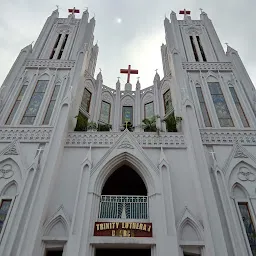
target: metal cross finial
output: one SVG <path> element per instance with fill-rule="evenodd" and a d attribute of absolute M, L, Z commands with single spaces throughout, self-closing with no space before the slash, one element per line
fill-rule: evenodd
<path fill-rule="evenodd" d="M 203 13 L 203 9 L 202 8 L 198 9 L 201 11 L 201 15 Z"/>
<path fill-rule="evenodd" d="M 223 43 L 226 44 L 228 47 L 228 43 Z"/>
<path fill-rule="evenodd" d="M 156 71 L 157 74 L 158 69 L 154 70 Z"/>
<path fill-rule="evenodd" d="M 141 77 L 137 77 L 138 82 L 140 78 Z"/>
<path fill-rule="evenodd" d="M 59 5 L 56 5 L 57 9 L 58 11 L 59 9 Z"/>
<path fill-rule="evenodd" d="M 118 79 L 119 82 L 120 77 L 117 77 Z"/>

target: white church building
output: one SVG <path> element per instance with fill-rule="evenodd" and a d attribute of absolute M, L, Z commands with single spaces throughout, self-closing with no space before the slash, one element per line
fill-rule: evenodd
<path fill-rule="evenodd" d="M 99 47 L 94 42 L 95 18 L 89 19 L 88 11 L 83 12 L 81 19 L 75 17 L 74 11 L 66 18 L 60 18 L 56 9 L 48 18 L 34 46 L 29 45 L 22 49 L 1 87 L 0 100 L 0 256 L 7 256 L 173 256 L 256 256 L 256 94 L 254 86 L 236 50 L 228 46 L 225 53 L 212 23 L 205 12 L 201 12 L 200 19 L 194 20 L 185 12 L 184 19 L 178 20 L 174 11 L 164 21 L 166 43 L 161 46 L 164 77 L 152 73 L 152 83 L 142 89 L 139 81 L 134 85 L 116 83 L 115 89 L 104 84 L 101 72 L 94 78 Z M 124 72 L 135 72 L 129 69 Z"/>

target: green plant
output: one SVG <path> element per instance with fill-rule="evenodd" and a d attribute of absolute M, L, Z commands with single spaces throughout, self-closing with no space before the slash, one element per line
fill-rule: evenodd
<path fill-rule="evenodd" d="M 143 128 L 145 132 L 156 132 L 157 130 L 156 125 L 156 121 L 158 117 L 159 119 L 159 116 L 154 116 L 150 118 L 146 118 L 142 120 L 142 128 Z"/>
<path fill-rule="evenodd" d="M 80 111 L 79 114 L 75 117 L 77 120 L 76 126 L 74 130 L 77 131 L 86 131 L 87 127 L 88 120 L 86 116 L 84 116 Z"/>
<path fill-rule="evenodd" d="M 87 126 L 87 130 L 96 130 L 97 128 L 97 124 L 94 122 L 88 122 Z"/>
<path fill-rule="evenodd" d="M 110 124 L 98 124 L 98 126 L 97 130 L 100 131 L 110 131 L 111 128 L 112 130 L 112 125 Z"/>
<path fill-rule="evenodd" d="M 175 118 L 174 113 L 173 113 L 167 117 L 164 121 L 166 124 L 166 128 L 168 132 L 177 132 L 177 124 L 178 124 L 182 121 L 182 117 L 176 117 Z"/>

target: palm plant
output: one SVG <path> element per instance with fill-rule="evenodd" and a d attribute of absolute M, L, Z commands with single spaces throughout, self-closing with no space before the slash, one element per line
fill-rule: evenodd
<path fill-rule="evenodd" d="M 156 122 L 157 118 L 159 118 L 158 116 L 154 116 L 150 118 L 146 118 L 142 120 L 142 128 L 143 128 L 145 132 L 156 132 L 157 130 L 156 126 Z"/>
<path fill-rule="evenodd" d="M 79 114 L 75 117 L 77 120 L 76 126 L 74 130 L 77 131 L 86 131 L 88 122 L 88 120 L 86 116 L 84 116 L 80 111 Z"/>
<path fill-rule="evenodd" d="M 179 124 L 181 122 L 182 118 L 180 117 L 176 117 L 175 118 L 174 113 L 173 113 L 170 115 L 164 120 L 166 124 L 166 128 L 168 132 L 177 132 L 177 124 Z"/>

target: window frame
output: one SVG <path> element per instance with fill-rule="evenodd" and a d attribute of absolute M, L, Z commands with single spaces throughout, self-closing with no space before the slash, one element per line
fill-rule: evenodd
<path fill-rule="evenodd" d="M 11 196 L 6 196 L 2 195 L 1 197 L 0 195 L 0 207 L 1 205 L 3 200 L 11 200 L 11 203 L 7 214 L 5 219 L 3 227 L 0 233 L 0 244 L 1 242 L 3 237 L 8 224 L 10 221 L 10 216 L 12 212 L 16 197 L 17 196 L 9 197 Z"/>
<path fill-rule="evenodd" d="M 92 96 L 92 92 L 90 91 L 85 87 L 84 88 L 82 98 L 81 105 L 80 103 L 80 108 L 82 108 L 82 110 L 83 110 L 89 114 L 90 112 L 91 106 Z M 90 98 L 89 103 L 88 106 L 89 104 L 88 110 L 83 108 L 82 101 L 83 103 L 83 98 L 85 90 L 90 93 Z"/>
<path fill-rule="evenodd" d="M 134 111 L 133 113 L 134 109 L 133 105 L 125 106 L 124 104 L 122 107 L 122 119 L 121 120 L 122 124 L 121 122 L 122 125 L 125 124 L 124 113 L 124 108 L 132 108 L 132 113 L 131 124 L 133 127 L 134 123 Z"/>
<path fill-rule="evenodd" d="M 171 91 L 172 90 L 168 89 L 162 94 L 163 99 L 164 111 L 164 119 L 166 118 L 173 113 L 174 109 L 172 104 L 172 100 L 171 95 L 172 97 Z M 170 92 L 171 104 L 172 109 L 170 109 L 167 113 L 166 111 L 166 107 L 164 95 L 167 93 Z"/>
<path fill-rule="evenodd" d="M 152 99 L 152 101 L 144 103 L 144 117 L 145 119 L 148 118 L 146 119 L 151 118 L 155 116 L 154 107 L 154 102 Z M 147 104 L 152 104 L 153 106 L 153 115 L 149 117 L 146 116 L 146 105 L 149 105 Z"/>
<path fill-rule="evenodd" d="M 110 124 L 111 116 L 111 111 L 112 111 L 111 107 L 112 107 L 110 102 L 104 101 L 106 100 L 101 100 L 101 105 L 99 118 L 99 122 L 104 123 L 102 124 Z M 103 102 L 108 104 L 109 106 L 108 121 L 109 122 L 105 123 L 102 119 L 101 121 L 102 105 Z"/>
<path fill-rule="evenodd" d="M 42 254 L 40 255 L 45 256 L 47 256 L 47 250 L 52 249 L 52 250 L 57 249 L 55 250 L 62 249 L 63 251 L 62 256 L 64 256 L 66 253 L 66 245 L 67 241 L 66 240 L 60 241 L 50 240 L 46 240 L 42 239 L 44 240 Z"/>
<path fill-rule="evenodd" d="M 250 212 L 254 212 L 253 209 L 253 207 L 251 203 L 251 200 L 247 198 L 242 198 L 236 199 L 238 198 L 233 198 L 239 221 L 240 226 L 242 231 L 242 238 L 244 239 L 246 246 L 247 252 L 251 254 L 249 255 L 252 255 L 251 249 L 247 234 L 242 218 L 242 216 L 239 207 L 239 203 L 247 204 L 248 210 L 249 208 L 249 213 L 253 223 L 255 229 L 256 231 L 256 221 L 255 216 Z"/>

